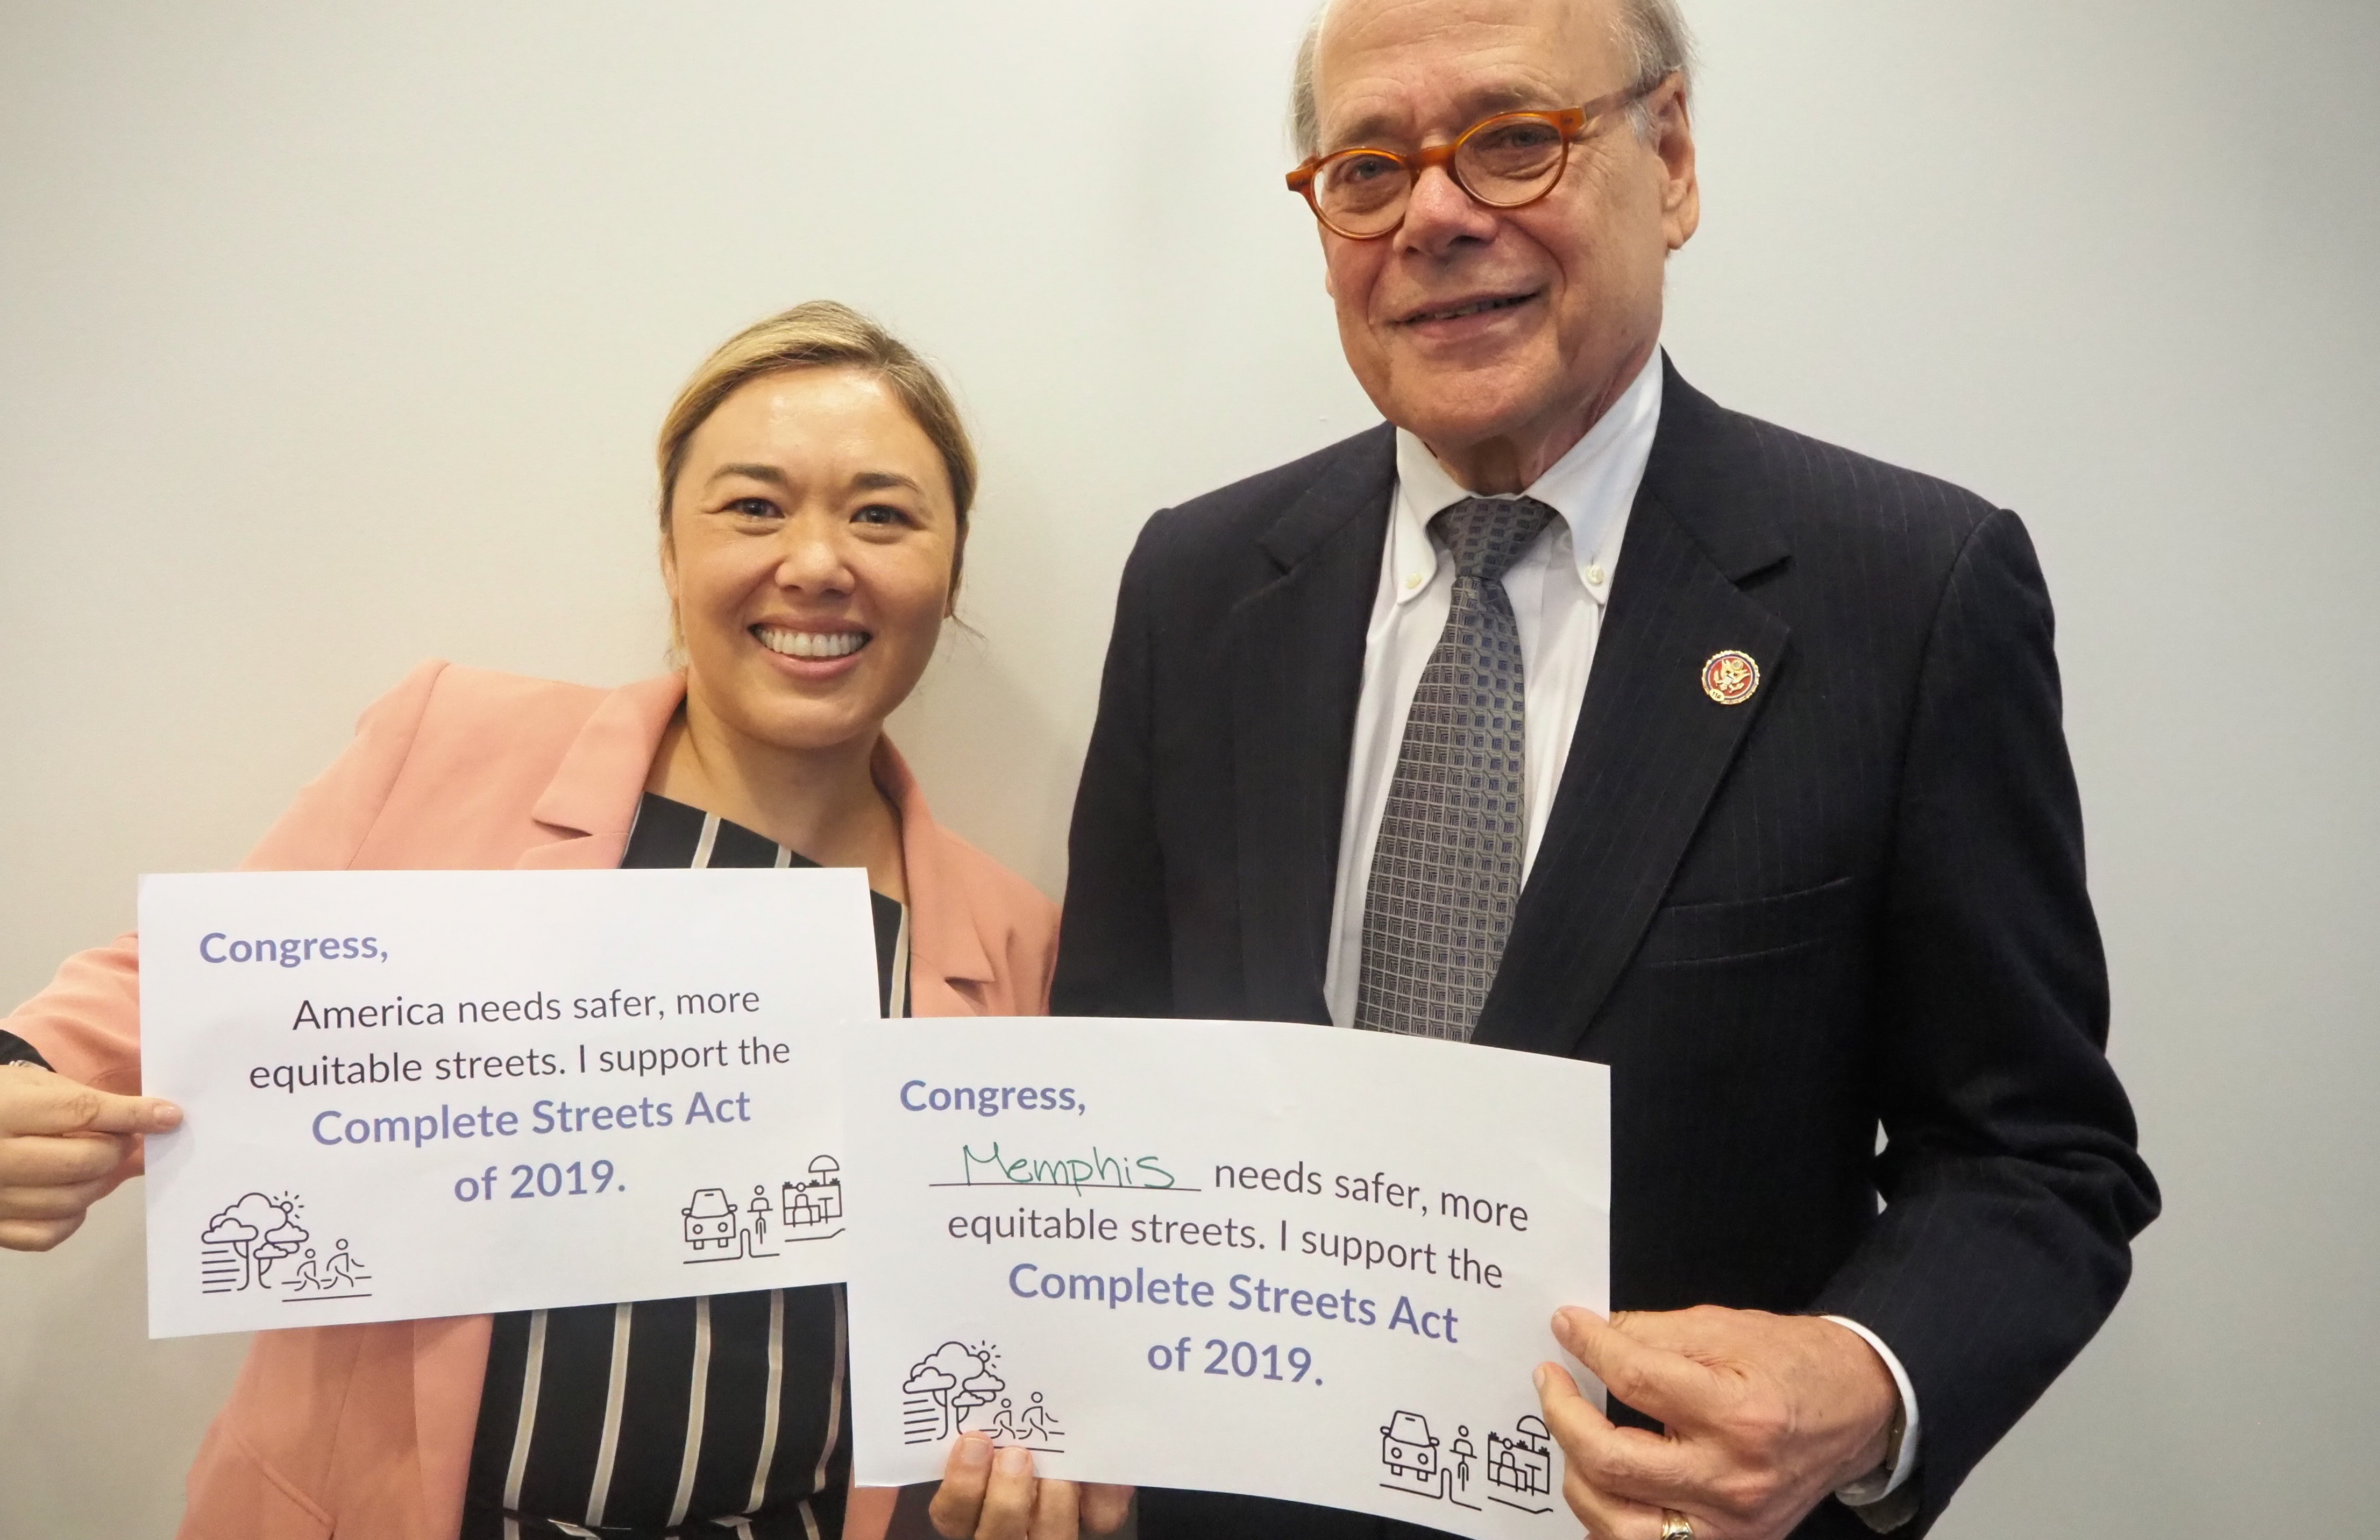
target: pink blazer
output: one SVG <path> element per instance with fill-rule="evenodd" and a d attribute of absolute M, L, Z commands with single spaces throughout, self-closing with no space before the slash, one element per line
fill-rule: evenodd
<path fill-rule="evenodd" d="M 362 716 L 353 745 L 298 798 L 244 863 L 250 869 L 609 868 L 619 863 L 655 751 L 685 693 L 680 675 L 607 691 L 431 662 L 421 665 Z M 182 1536 L 205 1540 L 445 1540 L 458 1532 L 492 1320 L 475 1316 L 261 1332 L 190 1472 Z M 1047 1011 L 1059 913 L 1043 894 L 934 822 L 907 767 L 888 741 L 880 746 L 873 773 L 900 809 L 911 918 L 912 1009 L 917 1015 L 1035 1014 Z M 129 936 L 78 956 L 4 1025 L 36 1046 L 62 1075 L 125 1095 L 140 1090 L 137 937 Z M 848 1534 L 880 1535 L 892 1507 L 890 1491 L 856 1494 Z"/>

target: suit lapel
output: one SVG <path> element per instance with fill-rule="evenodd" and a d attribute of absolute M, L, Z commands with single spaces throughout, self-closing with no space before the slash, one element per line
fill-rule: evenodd
<path fill-rule="evenodd" d="M 520 869 L 598 869 L 616 867 L 623 855 L 652 759 L 662 737 L 685 695 L 684 675 L 673 674 L 633 684 L 609 693 L 592 712 L 530 813 L 535 822 L 559 837 L 527 847 L 515 864 Z"/>
<path fill-rule="evenodd" d="M 1002 979 L 984 945 L 962 866 L 953 859 L 950 839 L 934 819 L 917 781 L 888 736 L 880 737 L 871 768 L 877 784 L 899 809 L 903 861 L 907 890 L 910 944 L 910 1013 L 916 1017 L 1008 1013 L 1018 991 L 1018 981 Z"/>
<path fill-rule="evenodd" d="M 1787 552 L 1743 479 L 1728 474 L 1726 416 L 1671 373 L 1665 383 L 1663 423 L 1624 537 L 1620 568 L 1556 803 L 1515 915 L 1513 931 L 1474 1040 L 1488 1045 L 1571 1054 L 1634 951 L 1717 790 L 1786 665 L 1790 627 L 1737 587 L 1740 580 L 1783 559 Z M 1748 653 L 1762 669 L 1762 688 L 1742 705 L 1723 706 L 1706 695 L 1700 676 L 1708 659 L 1728 649 Z"/>
<path fill-rule="evenodd" d="M 1394 433 L 1385 425 L 1353 441 L 1259 541 L 1278 575 L 1231 611 L 1223 652 L 1232 683 L 1235 821 L 1246 1010 L 1258 1018 L 1328 1022 L 1323 985 L 1344 799 L 1370 611 L 1375 599 L 1394 476 Z"/>

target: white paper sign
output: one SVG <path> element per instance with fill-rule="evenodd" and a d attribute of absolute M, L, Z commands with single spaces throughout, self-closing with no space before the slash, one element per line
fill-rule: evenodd
<path fill-rule="evenodd" d="M 1034 1449 L 1039 1473 L 1084 1480 L 1233 1491 L 1363 1510 L 1478 1537 L 1574 1535 L 1530 1376 L 1536 1363 L 1562 1357 L 1548 1324 L 1560 1304 L 1607 1305 L 1609 1075 L 1603 1066 L 1452 1043 L 1295 1025 L 1035 1020 L 905 1024 L 845 1037 L 853 1205 L 869 1219 L 850 1252 L 853 1402 L 858 1481 L 885 1485 L 936 1478 L 953 1433 L 975 1428 Z"/>
<path fill-rule="evenodd" d="M 149 1298 L 152 1337 L 433 1316 L 793 1286 L 844 1279 L 843 1135 L 832 1029 L 879 1013 L 872 927 L 864 875 L 855 870 L 709 870 L 250 873 L 144 878 L 140 896 L 143 1088 L 186 1108 L 182 1129 L 147 1139 Z"/>

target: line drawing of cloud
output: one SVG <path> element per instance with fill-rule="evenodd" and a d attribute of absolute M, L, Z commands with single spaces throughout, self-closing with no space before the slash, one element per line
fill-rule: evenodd
<path fill-rule="evenodd" d="M 929 1366 L 950 1376 L 953 1384 L 959 1383 L 986 1369 L 988 1365 L 983 1355 L 963 1343 L 953 1340 L 944 1343 L 917 1367 L 923 1368 Z"/>
<path fill-rule="evenodd" d="M 234 1219 L 250 1227 L 259 1237 L 293 1219 L 287 1207 L 261 1193 L 250 1192 L 213 1217 L 210 1222 L 211 1226 L 227 1219 Z"/>

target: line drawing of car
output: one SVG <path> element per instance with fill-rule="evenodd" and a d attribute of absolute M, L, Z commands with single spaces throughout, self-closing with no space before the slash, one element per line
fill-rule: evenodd
<path fill-rule="evenodd" d="M 733 1249 L 738 1243 L 740 1210 L 729 1201 L 723 1188 L 707 1187 L 696 1191 L 688 1207 L 680 1210 L 685 1221 L 685 1240 L 690 1247 L 699 1252 L 714 1239 L 722 1250 Z"/>
<path fill-rule="evenodd" d="M 1432 1498 L 1442 1497 L 1442 1468 L 1439 1458 L 1439 1440 L 1430 1433 L 1427 1421 L 1421 1414 L 1401 1410 L 1394 1413 L 1389 1424 L 1379 1429 L 1382 1437 L 1382 1462 L 1390 1479 L 1382 1485 Z"/>

